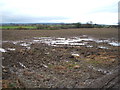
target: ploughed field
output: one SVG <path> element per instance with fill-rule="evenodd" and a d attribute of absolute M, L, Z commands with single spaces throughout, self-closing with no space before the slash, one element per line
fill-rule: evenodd
<path fill-rule="evenodd" d="M 12 87 L 39 88 L 85 88 L 89 87 L 91 88 L 95 87 L 99 88 L 110 87 L 118 87 L 118 81 L 116 80 L 109 84 L 109 82 L 113 80 L 113 78 L 117 77 L 116 73 L 119 67 L 119 61 L 120 57 L 118 53 L 118 51 L 120 47 L 120 43 L 118 43 L 118 30 L 113 28 L 107 28 L 95 29 L 86 28 L 82 29 L 75 29 L 53 30 L 3 30 L 2 33 L 2 48 L 0 48 L 0 52 L 2 52 L 2 71 L 3 69 L 2 76 L 3 80 L 2 84 L 4 88 Z M 98 84 L 96 86 L 96 83 L 100 83 Z"/>

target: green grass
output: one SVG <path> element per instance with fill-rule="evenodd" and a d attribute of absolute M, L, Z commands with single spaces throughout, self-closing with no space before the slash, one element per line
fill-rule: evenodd
<path fill-rule="evenodd" d="M 36 29 L 38 27 L 34 26 L 0 26 L 0 29 L 18 29 L 22 28 L 31 29 Z"/>

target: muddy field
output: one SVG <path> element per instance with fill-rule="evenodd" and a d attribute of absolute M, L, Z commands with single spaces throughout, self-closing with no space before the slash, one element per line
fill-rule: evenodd
<path fill-rule="evenodd" d="M 2 44 L 2 48 L 0 48 L 0 53 L 1 51 L 3 55 L 2 64 L 3 73 L 2 79 L 3 77 L 3 84 L 2 84 L 4 88 L 13 87 L 18 87 L 23 88 L 21 87 L 30 88 L 87 88 L 87 87 L 91 88 L 96 87 L 100 88 L 109 87 L 118 87 L 118 83 L 114 82 L 115 84 L 109 86 L 109 84 L 105 82 L 103 84 L 103 78 L 108 77 L 109 77 L 106 81 L 108 80 L 108 82 L 115 76 L 115 72 L 119 67 L 119 61 L 120 55 L 119 57 L 118 51 L 120 47 L 120 43 L 118 43 L 118 30 L 113 28 L 106 28 L 98 29 L 94 28 L 90 29 L 85 28 L 83 29 L 75 29 L 53 30 L 3 30 L 2 33 L 3 37 Z M 100 83 L 98 84 L 96 86 L 96 83 Z"/>

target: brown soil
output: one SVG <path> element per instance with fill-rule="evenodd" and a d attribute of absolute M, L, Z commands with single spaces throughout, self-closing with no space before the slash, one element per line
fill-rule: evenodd
<path fill-rule="evenodd" d="M 118 51 L 119 47 L 115 47 L 111 46 L 110 45 L 111 49 L 103 49 L 92 47 L 79 46 L 78 48 L 77 46 L 69 47 L 65 46 L 61 47 L 55 47 L 49 46 L 45 44 L 37 43 L 31 45 L 31 49 L 26 49 L 25 47 L 18 45 L 14 45 L 13 43 L 7 42 L 8 43 L 3 43 L 3 48 L 14 48 L 17 50 L 3 53 L 3 57 L 4 57 L 2 61 L 3 70 L 2 75 L 3 73 L 2 79 L 3 77 L 3 88 L 24 88 L 22 87 L 29 88 L 84 88 L 88 87 L 90 88 L 95 87 L 96 79 L 98 84 L 100 81 L 100 85 L 96 88 L 99 88 L 99 86 L 104 87 L 101 80 L 103 80 L 106 75 L 110 75 L 108 77 L 112 78 L 112 76 L 118 65 L 120 56 L 119 57 Z M 117 29 L 105 28 L 103 29 L 78 29 L 72 30 L 74 29 L 58 30 L 29 30 L 31 31 L 23 30 L 3 30 L 3 41 L 7 40 L 7 41 L 11 40 L 15 41 L 17 40 L 21 40 L 30 39 L 34 37 L 44 37 L 42 36 L 49 37 L 53 36 L 56 37 L 68 37 L 84 35 L 89 35 L 89 36 L 101 39 L 108 38 L 112 38 L 114 37 L 117 41 Z M 71 51 L 76 53 L 80 55 L 79 56 L 75 56 L 71 55 Z M 94 42 L 90 44 L 94 46 L 99 45 Z"/>

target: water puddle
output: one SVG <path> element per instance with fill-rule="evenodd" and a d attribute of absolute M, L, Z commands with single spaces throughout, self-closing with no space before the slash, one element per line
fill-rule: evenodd
<path fill-rule="evenodd" d="M 116 42 L 112 42 L 111 44 L 111 41 L 107 39 L 99 40 L 97 40 L 93 38 L 87 37 L 87 35 L 83 36 L 85 35 L 78 37 L 63 38 L 63 37 L 56 38 L 54 37 L 34 37 L 35 41 L 34 39 L 33 42 L 38 42 L 36 43 L 40 42 L 38 43 L 44 43 L 52 46 L 63 45 L 79 46 L 83 45 L 87 45 L 88 48 L 89 47 L 94 47 L 92 45 L 88 45 L 86 44 L 90 41 L 92 41 L 98 43 L 106 43 L 110 44 L 114 46 L 119 46 L 120 44 L 116 44 Z M 98 47 L 101 48 L 106 49 L 107 49 L 107 47 L 105 48 L 104 46 L 102 47 Z"/>
<path fill-rule="evenodd" d="M 79 54 L 77 54 L 73 53 L 72 56 L 79 57 Z"/>
<path fill-rule="evenodd" d="M 12 43 L 16 45 L 17 44 L 22 42 L 24 41 L 13 41 Z"/>
<path fill-rule="evenodd" d="M 52 46 L 61 45 L 66 45 L 79 46 L 87 44 L 87 42 L 81 42 L 84 41 L 92 41 L 92 39 L 88 38 L 72 37 L 70 38 L 62 38 L 58 37 L 60 38 L 50 37 L 37 37 L 39 38 L 35 37 L 34 36 L 35 40 L 32 41 L 35 42 L 45 43 Z"/>
<path fill-rule="evenodd" d="M 85 47 L 94 47 L 92 45 L 88 45 Z"/>
<path fill-rule="evenodd" d="M 98 46 L 98 48 L 105 49 L 110 49 L 108 47 L 102 46 Z"/>
<path fill-rule="evenodd" d="M 1 48 L 0 47 L 0 52 L 7 52 L 5 49 Z"/>
<path fill-rule="evenodd" d="M 120 46 L 120 43 L 116 42 L 110 42 L 109 44 L 113 46 Z"/>
<path fill-rule="evenodd" d="M 89 48 L 93 47 L 94 46 L 89 44 L 90 42 L 98 44 L 96 43 L 103 43 L 114 46 L 120 46 L 120 43 L 119 43 L 115 41 L 113 41 L 109 39 L 98 39 L 91 37 L 86 36 L 88 35 L 81 35 L 83 36 L 75 37 L 65 37 L 67 38 L 61 37 L 33 37 L 33 39 L 31 39 L 23 41 L 3 41 L 3 43 L 10 42 L 16 45 L 16 44 L 27 48 L 28 49 L 30 49 L 31 44 L 37 43 L 41 43 L 46 44 L 50 46 L 59 47 L 61 47 L 65 45 L 65 46 L 67 45 L 68 47 L 75 46 L 85 46 Z M 98 46 L 98 48 L 105 49 L 109 49 L 109 48 L 103 45 L 104 46 Z"/>
<path fill-rule="evenodd" d="M 30 44 L 24 43 L 23 43 L 19 45 L 24 46 L 26 47 L 31 45 Z"/>
<path fill-rule="evenodd" d="M 7 48 L 7 50 L 13 51 L 17 50 L 14 48 Z"/>
<path fill-rule="evenodd" d="M 111 41 L 109 40 L 99 40 L 93 39 L 93 41 L 95 41 L 97 43 L 109 43 Z"/>

